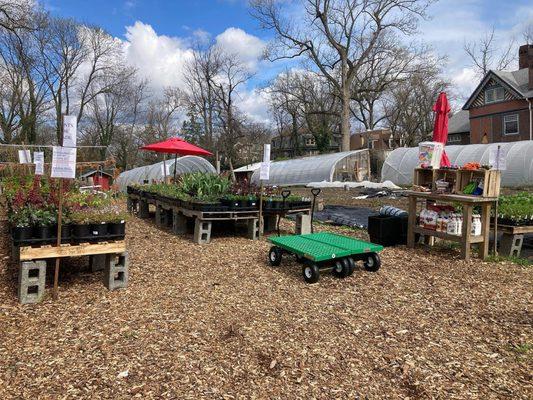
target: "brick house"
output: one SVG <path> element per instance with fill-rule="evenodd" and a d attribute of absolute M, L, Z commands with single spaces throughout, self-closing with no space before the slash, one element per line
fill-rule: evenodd
<path fill-rule="evenodd" d="M 394 141 L 390 129 L 378 129 L 369 131 L 359 132 L 352 134 L 350 138 L 350 150 L 370 149 L 383 150 L 389 150 L 397 147 Z"/>
<path fill-rule="evenodd" d="M 449 120 L 447 145 L 463 145 L 470 144 L 470 128 L 469 111 L 465 110 L 460 110 L 452 115 Z"/>
<path fill-rule="evenodd" d="M 276 136 L 271 139 L 271 145 L 272 159 L 281 158 L 291 158 L 303 156 L 310 156 L 319 154 L 319 151 L 316 145 L 315 137 L 311 134 L 302 132 L 297 136 L 298 144 L 293 143 L 293 138 L 288 132 L 281 135 Z M 326 152 L 340 152 L 341 135 L 337 134 L 333 134 L 330 140 L 330 144 L 328 149 Z M 298 149 L 298 155 L 296 150 L 296 149 Z"/>
<path fill-rule="evenodd" d="M 510 141 L 529 140 L 533 139 L 533 44 L 528 44 L 519 47 L 519 70 L 510 72 L 502 71 L 489 71 L 464 105 L 463 110 L 468 111 L 470 124 L 470 143 L 474 144 L 479 143 L 506 142 Z"/>

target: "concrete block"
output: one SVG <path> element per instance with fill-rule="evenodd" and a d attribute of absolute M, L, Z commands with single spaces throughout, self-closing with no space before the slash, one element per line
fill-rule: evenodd
<path fill-rule="evenodd" d="M 523 242 L 524 234 L 515 234 L 515 235 L 504 233 L 500 241 L 500 249 L 499 253 L 504 256 L 513 257 L 520 257 L 521 250 Z"/>
<path fill-rule="evenodd" d="M 104 254 L 100 254 L 96 255 L 92 255 L 90 256 L 89 257 L 91 272 L 95 272 L 104 270 L 106 264 L 108 255 Z"/>
<path fill-rule="evenodd" d="M 247 237 L 252 240 L 256 240 L 259 238 L 260 234 L 260 230 L 259 219 L 257 218 L 253 218 L 255 219 L 251 219 L 247 220 Z"/>
<path fill-rule="evenodd" d="M 276 230 L 277 228 L 277 215 L 265 215 L 264 218 L 264 232 L 272 232 Z"/>
<path fill-rule="evenodd" d="M 149 217 L 149 203 L 145 200 L 141 199 L 139 202 L 139 217 L 144 219 L 148 219 Z"/>
<path fill-rule="evenodd" d="M 37 303 L 41 301 L 45 292 L 46 268 L 46 260 L 41 260 L 39 261 L 32 261 L 22 262 L 19 270 L 18 285 L 18 295 L 19 301 L 23 304 Z"/>
<path fill-rule="evenodd" d="M 195 222 L 194 237 L 193 239 L 195 243 L 200 244 L 206 244 L 210 242 L 212 223 L 211 221 L 206 221 L 196 218 Z"/>
<path fill-rule="evenodd" d="M 173 210 L 172 221 L 172 227 L 173 233 L 177 235 L 182 234 L 186 234 L 187 232 L 187 217 L 182 214 L 176 210 Z"/>
<path fill-rule="evenodd" d="M 104 284 L 108 290 L 114 290 L 120 288 L 125 288 L 128 286 L 129 276 L 129 265 L 128 254 L 127 252 L 118 254 L 107 255 L 107 261 L 105 265 L 103 280 L 104 278 Z"/>
<path fill-rule="evenodd" d="M 300 213 L 296 215 L 295 233 L 298 235 L 305 234 L 310 234 L 311 232 L 311 216 L 307 214 Z"/>

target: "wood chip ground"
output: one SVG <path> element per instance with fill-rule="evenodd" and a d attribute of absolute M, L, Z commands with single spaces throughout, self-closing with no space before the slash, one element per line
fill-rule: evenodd
<path fill-rule="evenodd" d="M 37 305 L 20 305 L 16 298 L 16 268 L 10 262 L 7 229 L 3 223 L 0 263 L 0 399 L 77 399 L 84 398 L 107 399 L 367 399 L 532 399 L 533 317 L 532 310 L 533 269 L 509 263 L 461 262 L 455 249 L 426 250 L 422 248 L 411 251 L 404 247 L 388 248 L 382 252 L 382 269 L 375 274 L 359 270 L 343 281 L 325 273 L 317 285 L 304 284 L 299 263 L 287 257 L 277 269 L 267 265 L 268 242 L 217 234 L 209 245 L 192 245 L 191 235 L 179 237 L 155 227 L 153 223 L 134 218 L 128 223 L 127 242 L 130 255 L 130 284 L 127 289 L 108 292 L 102 284 L 102 273 L 89 273 L 86 259 L 72 260 L 62 266 L 59 301 L 53 302 L 48 287 L 46 300 Z M 344 230 L 340 232 L 365 238 L 364 232 Z M 292 228 L 289 222 L 283 222 L 284 231 Z"/>

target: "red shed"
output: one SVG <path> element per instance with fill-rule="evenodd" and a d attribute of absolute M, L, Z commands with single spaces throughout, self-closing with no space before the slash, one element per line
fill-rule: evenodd
<path fill-rule="evenodd" d="M 109 190 L 112 184 L 113 176 L 105 171 L 97 170 L 92 170 L 80 176 L 80 180 L 88 186 L 100 186 L 101 190 Z"/>

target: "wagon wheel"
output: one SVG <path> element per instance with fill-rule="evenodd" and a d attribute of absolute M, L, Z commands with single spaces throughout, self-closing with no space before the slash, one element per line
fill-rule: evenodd
<path fill-rule="evenodd" d="M 304 279 L 307 283 L 317 283 L 320 277 L 320 273 L 319 269 L 317 265 L 313 263 L 308 263 L 302 267 L 302 271 Z"/>
<path fill-rule="evenodd" d="M 269 252 L 268 259 L 271 266 L 278 266 L 281 264 L 282 258 L 282 253 L 283 253 L 281 248 L 277 246 L 272 246 Z"/>
<path fill-rule="evenodd" d="M 350 266 L 348 260 L 345 258 L 338 260 L 334 262 L 332 273 L 336 276 L 340 278 L 345 278 L 350 275 Z"/>
<path fill-rule="evenodd" d="M 368 271 L 374 272 L 378 271 L 381 265 L 381 261 L 379 255 L 376 253 L 370 253 L 364 262 L 364 268 Z"/>
<path fill-rule="evenodd" d="M 349 267 L 349 272 L 348 276 L 351 276 L 353 274 L 356 267 L 356 264 L 353 258 L 351 257 L 349 257 L 345 259 L 348 261 Z"/>

